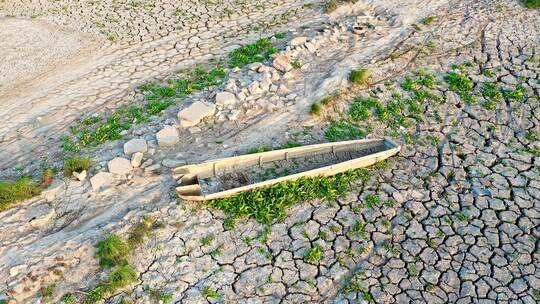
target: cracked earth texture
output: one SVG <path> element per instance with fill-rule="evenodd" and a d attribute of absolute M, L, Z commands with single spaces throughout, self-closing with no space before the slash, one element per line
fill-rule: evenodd
<path fill-rule="evenodd" d="M 112 232 L 124 235 L 146 214 L 164 223 L 131 258 L 138 275 L 137 282 L 105 300 L 113 304 L 123 299 L 138 303 L 159 302 L 155 295 L 170 293 L 174 303 L 411 303 L 537 303 L 540 299 L 540 157 L 538 149 L 540 129 L 540 15 L 538 10 L 526 10 L 515 1 L 405 1 L 399 4 L 380 0 L 354 3 L 356 9 L 330 16 L 326 32 L 308 26 L 301 34 L 321 40 L 316 51 L 305 48 L 291 51 L 302 60 L 302 67 L 287 84 L 289 98 L 270 92 L 247 100 L 239 121 L 222 121 L 219 112 L 196 131 L 181 131 L 182 148 L 161 149 L 152 134 L 169 123 L 155 122 L 131 132 L 128 137 L 144 136 L 153 151 L 149 157 L 158 163 L 165 158 L 183 158 L 191 163 L 244 151 L 256 144 L 285 143 L 288 139 L 306 143 L 323 141 L 324 123 L 306 114 L 312 101 L 346 88 L 340 108 L 359 95 L 388 99 L 394 91 L 405 94 L 398 84 L 417 69 L 425 69 L 441 80 L 454 64 L 470 63 L 465 70 L 477 86 L 490 81 L 512 90 L 519 84 L 525 89 L 523 102 L 505 98 L 492 110 L 485 109 L 483 97 L 469 105 L 442 83 L 430 91 L 444 100 L 442 105 L 422 106 L 423 121 L 403 130 L 397 141 L 404 146 L 400 153 L 389 161 L 390 166 L 371 170 L 373 176 L 365 183 L 352 185 L 349 194 L 334 201 L 306 201 L 291 208 L 285 220 L 265 227 L 249 219 L 238 220 L 234 229 L 225 229 L 226 214 L 197 204 L 179 201 L 174 194 L 175 181 L 166 167 L 159 174 L 145 175 L 139 170 L 102 191 L 93 191 L 88 182 L 64 181 L 55 198 L 38 197 L 1 214 L 0 224 L 9 234 L 0 235 L 0 291 L 21 303 L 42 301 L 39 288 L 56 283 L 53 299 L 58 300 L 66 292 L 87 291 L 106 275 L 96 262 L 94 245 Z M 53 6 L 28 6 L 25 15 L 40 14 L 54 22 L 96 34 L 101 27 L 90 25 L 108 20 L 105 14 L 63 14 L 61 2 L 51 2 Z M 345 80 L 349 69 L 367 66 L 372 73 L 373 85 L 368 89 L 349 87 Z M 89 152 L 96 163 L 95 171 L 105 167 L 108 160 L 123 154 L 120 141 Z M 166 25 L 172 10 L 124 11 L 118 6 L 112 9 L 119 19 L 161 17 Z M 140 40 L 141 30 L 129 22 L 112 23 L 107 27 L 129 44 Z M 241 95 L 256 76 L 251 70 L 231 73 Z M 355 20 L 367 13 L 374 28 L 356 33 Z M 373 137 L 388 135 L 390 130 L 383 124 L 371 119 Z M 199 6 L 184 4 L 198 14 L 180 15 L 198 19 L 208 11 L 219 15 L 220 10 L 198 10 Z M 435 14 L 438 18 L 431 26 L 420 25 L 418 20 Z M 320 248 L 320 257 L 309 261 L 305 253 Z M 192 99 L 210 100 L 213 92 L 203 92 Z M 174 121 L 176 108 L 160 119 Z M 269 114 L 263 104 L 275 105 Z M 10 147 L 20 141 L 15 139 L 2 147 Z M 16 6 L 8 6 L 8 10 L 23 10 Z M 108 102 L 103 96 L 95 99 Z"/>

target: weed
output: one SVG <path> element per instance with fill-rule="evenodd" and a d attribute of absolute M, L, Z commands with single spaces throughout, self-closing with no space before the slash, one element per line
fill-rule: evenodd
<path fill-rule="evenodd" d="M 503 96 L 507 99 L 513 101 L 519 102 L 523 102 L 525 100 L 525 96 L 526 90 L 523 86 L 519 86 L 514 90 L 503 90 Z"/>
<path fill-rule="evenodd" d="M 65 304 L 71 304 L 75 303 L 76 299 L 76 297 L 71 293 L 65 293 L 61 299 Z"/>
<path fill-rule="evenodd" d="M 278 39 L 282 39 L 286 37 L 286 34 L 282 32 L 276 32 L 274 35 L 275 38 Z"/>
<path fill-rule="evenodd" d="M 202 247 L 203 246 L 210 246 L 213 242 L 215 240 L 215 236 L 213 234 L 209 234 L 209 235 L 202 237 L 200 241 Z"/>
<path fill-rule="evenodd" d="M 328 128 L 325 133 L 325 137 L 331 141 L 337 141 L 351 139 L 355 139 L 364 138 L 367 134 L 367 132 L 345 121 L 339 121 L 337 122 L 332 122 Z"/>
<path fill-rule="evenodd" d="M 201 294 L 203 298 L 208 299 L 215 299 L 220 298 L 221 295 L 215 290 L 208 286 L 205 286 L 202 290 Z"/>
<path fill-rule="evenodd" d="M 419 22 L 422 24 L 426 26 L 429 26 L 430 25 L 437 20 L 437 17 L 435 16 L 429 16 L 424 18 Z"/>
<path fill-rule="evenodd" d="M 137 280 L 138 276 L 132 266 L 128 265 L 120 265 L 116 269 L 109 274 L 108 279 L 104 285 L 109 292 L 109 293 L 113 293 L 119 289 L 127 286 Z"/>
<path fill-rule="evenodd" d="M 361 169 L 353 170 L 330 177 L 303 178 L 293 181 L 279 183 L 266 188 L 244 192 L 232 197 L 217 200 L 213 200 L 208 203 L 211 207 L 222 210 L 233 218 L 249 217 L 255 219 L 258 223 L 270 224 L 276 220 L 282 220 L 286 215 L 286 210 L 298 202 L 316 199 L 333 200 L 346 193 L 349 188 L 349 183 L 358 180 L 365 182 L 371 177 L 370 173 L 368 169 L 363 168 Z"/>
<path fill-rule="evenodd" d="M 530 132 L 526 134 L 525 138 L 529 141 L 539 141 L 540 139 L 540 132 L 534 131 L 536 132 Z"/>
<path fill-rule="evenodd" d="M 320 102 L 316 102 L 311 105 L 310 112 L 312 115 L 316 115 L 317 116 L 321 114 L 323 108 Z"/>
<path fill-rule="evenodd" d="M 366 69 L 360 69 L 356 70 L 352 70 L 349 74 L 349 81 L 356 85 L 365 86 L 369 85 L 370 74 L 368 70 Z"/>
<path fill-rule="evenodd" d="M 407 267 L 407 272 L 408 270 L 409 275 L 413 277 L 418 276 L 419 272 L 416 266 L 417 265 L 413 263 L 409 263 Z"/>
<path fill-rule="evenodd" d="M 47 188 L 52 182 L 54 178 L 54 170 L 51 168 L 45 168 L 43 171 L 42 176 L 41 188 Z"/>
<path fill-rule="evenodd" d="M 78 172 L 78 173 L 89 169 L 91 165 L 91 159 L 88 157 L 72 157 L 74 158 L 69 158 L 65 160 L 64 165 L 64 176 L 67 177 L 71 177 L 73 173 L 74 172 Z"/>
<path fill-rule="evenodd" d="M 468 104 L 472 104 L 476 103 L 476 97 L 472 93 L 474 86 L 473 82 L 468 75 L 467 75 L 462 71 L 458 71 L 459 68 L 455 67 L 454 71 L 448 73 L 444 76 L 444 80 L 448 83 L 449 89 L 457 94 L 464 102 Z"/>
<path fill-rule="evenodd" d="M 127 242 L 128 246 L 132 248 L 138 247 L 144 243 L 144 238 L 150 235 L 153 227 L 157 223 L 153 217 L 144 217 L 143 220 L 131 229 Z"/>
<path fill-rule="evenodd" d="M 368 98 L 358 98 L 354 100 L 350 108 L 348 113 L 352 120 L 357 121 L 364 121 L 370 118 L 372 114 L 372 108 L 375 108 L 377 115 L 384 116 L 386 115 L 384 106 L 377 100 L 370 97 Z"/>
<path fill-rule="evenodd" d="M 44 298 L 48 298 L 52 297 L 56 289 L 56 284 L 52 283 L 54 284 L 51 284 L 42 288 L 41 288 L 40 292 L 42 297 Z"/>
<path fill-rule="evenodd" d="M 160 303 L 166 304 L 172 301 L 173 297 L 173 294 L 169 292 L 163 292 L 165 293 L 161 293 L 161 295 L 159 297 Z"/>
<path fill-rule="evenodd" d="M 244 46 L 235 50 L 229 54 L 229 67 L 233 68 L 237 67 L 241 68 L 251 63 L 258 62 L 262 62 L 270 59 L 270 56 L 278 51 L 273 45 L 269 38 L 263 38 L 258 40 L 254 43 Z"/>
<path fill-rule="evenodd" d="M 314 246 L 309 249 L 308 250 L 304 255 L 304 260 L 312 264 L 316 264 L 323 258 L 324 254 L 324 250 L 322 246 L 318 244 L 315 244 Z"/>
<path fill-rule="evenodd" d="M 483 105 L 483 107 L 489 110 L 494 110 L 496 107 L 497 103 L 501 102 L 503 99 L 503 94 L 500 88 L 495 84 L 497 83 L 489 82 L 488 83 L 484 83 L 482 86 L 481 91 L 482 96 L 486 99 L 486 101 Z"/>
<path fill-rule="evenodd" d="M 377 196 L 373 194 L 368 194 L 364 199 L 364 201 L 367 207 L 371 209 L 375 209 L 374 208 L 379 206 L 382 204 L 381 199 Z"/>
<path fill-rule="evenodd" d="M 15 204 L 38 195 L 41 193 L 41 188 L 33 181 L 27 177 L 23 177 L 16 181 L 0 181 L 0 212 L 6 210 L 10 208 Z"/>
<path fill-rule="evenodd" d="M 324 9 L 326 13 L 330 13 L 336 10 L 337 10 L 338 7 L 337 0 L 330 0 L 325 4 Z"/>
<path fill-rule="evenodd" d="M 107 268 L 111 268 L 118 265 L 123 265 L 127 264 L 127 259 L 129 255 L 131 250 L 129 246 L 127 241 L 121 237 L 115 234 L 111 234 L 104 240 L 100 241 L 97 245 L 97 257 L 99 261 L 100 266 Z"/>
<path fill-rule="evenodd" d="M 295 60 L 291 62 L 291 66 L 295 69 L 300 69 L 302 67 L 302 63 L 298 60 Z"/>
<path fill-rule="evenodd" d="M 461 221 L 465 221 L 465 222 L 470 220 L 471 219 L 468 215 L 463 212 L 458 212 L 457 214 L 456 212 L 456 217 Z"/>
<path fill-rule="evenodd" d="M 363 239 L 369 239 L 369 235 L 367 231 L 365 229 L 365 225 L 363 222 L 356 220 L 349 232 L 349 235 L 353 237 L 359 237 Z"/>

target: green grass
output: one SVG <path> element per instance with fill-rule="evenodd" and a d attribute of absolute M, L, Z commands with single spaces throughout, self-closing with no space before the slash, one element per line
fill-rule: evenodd
<path fill-rule="evenodd" d="M 270 147 L 266 146 L 262 146 L 255 148 L 250 149 L 250 150 L 246 153 L 251 154 L 266 152 L 276 150 L 278 150 L 292 148 L 301 146 L 301 144 L 297 142 L 293 141 L 288 141 L 288 142 L 282 145 L 275 148 Z"/>
<path fill-rule="evenodd" d="M 254 43 L 246 45 L 235 50 L 229 54 L 229 67 L 233 68 L 238 67 L 240 68 L 252 63 L 257 62 L 263 62 L 270 59 L 270 55 L 276 53 L 277 51 L 270 39 L 266 38 L 261 38 Z"/>
<path fill-rule="evenodd" d="M 474 83 L 469 76 L 462 71 L 456 69 L 448 73 L 444 77 L 444 79 L 449 86 L 449 89 L 454 92 L 467 104 L 472 104 L 476 103 L 476 96 L 473 95 Z"/>
<path fill-rule="evenodd" d="M 215 236 L 213 234 L 209 234 L 209 235 L 202 237 L 200 241 L 201 246 L 210 246 L 213 242 L 215 240 Z"/>
<path fill-rule="evenodd" d="M 115 270 L 110 273 L 107 280 L 103 285 L 106 286 L 106 290 L 112 293 L 120 289 L 129 285 L 137 280 L 138 276 L 136 272 L 131 265 L 121 265 L 123 266 L 118 266 Z"/>
<path fill-rule="evenodd" d="M 321 114 L 323 109 L 323 108 L 320 102 L 316 102 L 312 104 L 310 108 L 310 113 L 317 116 Z"/>
<path fill-rule="evenodd" d="M 128 246 L 131 248 L 136 248 L 140 246 L 144 243 L 144 238 L 150 235 L 153 230 L 157 227 L 155 219 L 151 217 L 144 217 L 142 221 L 133 227 L 130 232 L 127 241 Z"/>
<path fill-rule="evenodd" d="M 208 286 L 205 286 L 202 291 L 201 294 L 202 297 L 206 299 L 216 299 L 220 298 L 221 295 L 215 290 Z"/>
<path fill-rule="evenodd" d="M 106 268 L 110 268 L 119 265 L 124 265 L 128 263 L 128 257 L 131 252 L 131 249 L 127 241 L 123 238 L 115 234 L 111 234 L 104 240 L 100 241 L 97 245 L 97 257 L 99 261 L 100 266 Z"/>
<path fill-rule="evenodd" d="M 0 212 L 4 211 L 25 200 L 31 198 L 40 194 L 42 189 L 31 179 L 27 177 L 23 177 L 16 181 L 0 181 Z"/>
<path fill-rule="evenodd" d="M 337 0 L 330 0 L 325 3 L 324 8 L 325 12 L 330 13 L 334 11 L 338 8 L 338 5 Z"/>
<path fill-rule="evenodd" d="M 173 297 L 173 294 L 169 292 L 163 292 L 159 297 L 160 302 L 164 304 L 166 304 L 172 301 Z"/>
<path fill-rule="evenodd" d="M 324 255 L 324 251 L 323 247 L 319 244 L 315 244 L 314 246 L 307 250 L 305 254 L 304 255 L 304 260 L 312 264 L 316 264 L 322 259 Z"/>
<path fill-rule="evenodd" d="M 44 298 L 48 298 L 52 297 L 56 289 L 56 284 L 53 283 L 53 284 L 48 285 L 42 288 L 41 288 L 40 292 L 42 297 Z"/>
<path fill-rule="evenodd" d="M 71 304 L 75 303 L 76 299 L 76 297 L 71 293 L 65 293 L 61 299 L 65 304 Z"/>
<path fill-rule="evenodd" d="M 356 85 L 365 86 L 369 85 L 370 74 L 368 70 L 366 69 L 359 69 L 357 70 L 352 70 L 349 74 L 349 81 L 354 84 Z"/>
<path fill-rule="evenodd" d="M 367 132 L 348 122 L 344 121 L 340 121 L 336 122 L 332 122 L 325 132 L 325 136 L 328 140 L 333 141 L 337 141 L 353 139 L 357 139 L 364 138 L 367 134 Z"/>
<path fill-rule="evenodd" d="M 63 170 L 65 178 L 66 177 L 71 177 L 74 171 L 75 172 L 80 172 L 84 170 L 88 170 L 91 166 L 91 159 L 88 157 L 73 157 L 65 160 Z"/>
<path fill-rule="evenodd" d="M 424 18 L 419 22 L 422 24 L 428 26 L 432 24 L 437 20 L 437 17 L 435 16 L 429 16 Z"/>
<path fill-rule="evenodd" d="M 481 93 L 485 100 L 485 102 L 481 105 L 488 110 L 495 110 L 497 106 L 497 104 L 503 101 L 504 99 L 503 93 L 496 83 L 490 82 L 489 83 L 485 83 L 483 84 L 481 89 Z"/>
<path fill-rule="evenodd" d="M 349 184 L 355 181 L 360 180 L 364 182 L 370 178 L 371 174 L 368 169 L 359 169 L 350 171 L 330 177 L 302 178 L 298 180 L 294 181 L 279 183 L 266 188 L 244 192 L 232 197 L 210 201 L 208 205 L 216 209 L 222 210 L 232 218 L 251 218 L 262 224 L 270 224 L 284 219 L 287 213 L 287 209 L 299 202 L 316 199 L 327 200 L 333 200 L 345 194 L 349 188 Z"/>
<path fill-rule="evenodd" d="M 532 9 L 536 8 L 540 8 L 540 0 L 522 0 L 522 1 L 527 8 L 531 8 Z"/>

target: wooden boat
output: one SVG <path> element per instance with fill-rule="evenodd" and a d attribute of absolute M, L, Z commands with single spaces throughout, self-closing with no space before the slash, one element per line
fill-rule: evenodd
<path fill-rule="evenodd" d="M 330 176 L 353 169 L 369 166 L 386 159 L 398 153 L 402 148 L 388 138 L 382 139 L 368 139 L 318 144 L 244 155 L 208 161 L 199 164 L 187 165 L 175 168 L 173 174 L 179 185 L 176 190 L 180 198 L 191 201 L 200 201 L 224 198 L 249 190 L 266 187 L 281 182 L 295 180 L 304 177 Z"/>

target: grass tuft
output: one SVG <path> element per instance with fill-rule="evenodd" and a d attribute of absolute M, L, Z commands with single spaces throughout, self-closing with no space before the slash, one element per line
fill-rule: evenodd
<path fill-rule="evenodd" d="M 338 6 L 337 0 L 330 0 L 325 4 L 324 8 L 326 13 L 330 13 L 336 10 L 337 10 Z"/>
<path fill-rule="evenodd" d="M 88 170 L 90 168 L 91 164 L 91 159 L 88 157 L 74 157 L 72 158 L 68 158 L 64 163 L 64 176 L 67 177 L 71 177 L 74 171 L 75 172 L 80 172 L 84 170 Z"/>
<path fill-rule="evenodd" d="M 316 264 L 322 259 L 324 255 L 324 251 L 323 247 L 319 244 L 316 244 L 308 250 L 304 255 L 304 260 L 312 264 Z"/>
<path fill-rule="evenodd" d="M 27 177 L 23 177 L 16 181 L 0 181 L 0 212 L 8 209 L 20 202 L 38 195 L 41 193 L 41 188 L 33 181 Z"/>
<path fill-rule="evenodd" d="M 357 139 L 364 138 L 367 134 L 367 132 L 345 121 L 339 121 L 337 122 L 332 122 L 326 131 L 325 136 L 328 140 L 333 141 L 337 141 L 353 139 Z"/>
<path fill-rule="evenodd" d="M 123 265 L 127 264 L 129 255 L 131 251 L 130 247 L 127 241 L 123 238 L 115 234 L 111 234 L 104 240 L 100 241 L 97 245 L 97 257 L 99 261 L 100 266 L 107 268 L 111 268 L 118 265 Z"/>
<path fill-rule="evenodd" d="M 532 9 L 536 8 L 540 8 L 540 0 L 522 0 L 522 1 L 527 8 L 531 8 Z"/>
<path fill-rule="evenodd" d="M 246 45 L 235 50 L 229 54 L 229 67 L 234 68 L 240 68 L 252 63 L 257 62 L 262 62 L 270 59 L 270 55 L 271 55 L 277 52 L 277 50 L 272 43 L 269 38 L 263 38 L 258 40 L 254 43 Z"/>
<path fill-rule="evenodd" d="M 369 85 L 369 81 L 370 75 L 369 71 L 366 69 L 359 69 L 357 70 L 352 70 L 349 75 L 349 81 L 356 85 L 365 86 Z"/>

